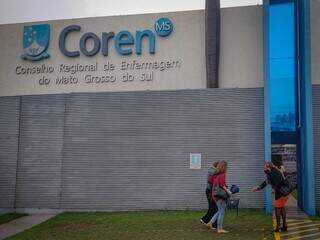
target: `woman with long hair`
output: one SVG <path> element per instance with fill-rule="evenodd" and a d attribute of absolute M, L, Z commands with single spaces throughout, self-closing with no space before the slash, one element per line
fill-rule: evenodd
<path fill-rule="evenodd" d="M 279 232 L 280 228 L 280 221 L 282 216 L 282 218 L 283 224 L 281 230 L 283 231 L 287 231 L 286 211 L 285 206 L 289 198 L 289 194 L 285 195 L 284 194 L 281 190 L 282 187 L 286 184 L 284 176 L 279 170 L 272 162 L 266 162 L 264 166 L 264 171 L 267 177 L 267 178 L 263 183 L 258 186 L 253 188 L 252 191 L 255 192 L 263 189 L 269 184 L 271 185 L 274 191 L 275 195 L 275 200 L 273 204 L 274 208 L 275 208 L 276 222 L 276 227 L 275 232 Z"/>
<path fill-rule="evenodd" d="M 226 205 L 226 199 L 214 195 L 215 190 L 216 188 L 220 188 L 224 191 L 229 195 L 230 193 L 227 187 L 226 182 L 227 162 L 223 161 L 220 161 L 217 166 L 215 175 L 212 176 L 211 180 L 213 192 L 213 196 L 212 197 L 216 204 L 218 208 L 218 210 L 208 224 L 208 227 L 213 228 L 212 224 L 217 220 L 217 232 L 220 233 L 226 233 L 229 231 L 224 230 L 223 227 L 223 222 L 225 213 Z"/>

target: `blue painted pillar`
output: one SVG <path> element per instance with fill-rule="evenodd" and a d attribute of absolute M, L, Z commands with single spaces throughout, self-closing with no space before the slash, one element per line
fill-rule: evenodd
<path fill-rule="evenodd" d="M 299 205 L 308 215 L 315 215 L 315 172 L 314 168 L 313 135 L 312 103 L 312 91 L 311 68 L 311 59 L 310 12 L 310 0 L 297 0 L 298 30 L 298 39 L 299 37 L 298 51 L 299 87 L 300 119 L 299 123 L 300 145 L 300 169 L 298 169 L 301 175 L 300 187 L 299 188 L 300 200 Z"/>
<path fill-rule="evenodd" d="M 271 129 L 270 106 L 270 93 L 269 70 L 269 0 L 263 0 L 263 9 L 264 35 L 263 40 L 264 38 L 264 105 L 265 137 L 265 161 L 271 161 Z M 270 186 L 267 186 L 265 193 L 265 208 L 267 213 L 270 214 L 272 213 L 272 196 L 271 191 L 272 191 Z"/>

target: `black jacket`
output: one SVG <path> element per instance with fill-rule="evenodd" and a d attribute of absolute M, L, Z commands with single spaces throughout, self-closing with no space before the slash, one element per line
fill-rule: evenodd
<path fill-rule="evenodd" d="M 264 188 L 269 184 L 271 185 L 275 192 L 275 198 L 276 200 L 282 197 L 284 197 L 283 196 L 279 190 L 285 183 L 285 180 L 281 172 L 278 170 L 274 168 L 272 168 L 270 172 L 266 173 L 267 177 L 267 181 L 266 179 L 261 185 L 260 183 L 259 189 L 263 189 Z"/>

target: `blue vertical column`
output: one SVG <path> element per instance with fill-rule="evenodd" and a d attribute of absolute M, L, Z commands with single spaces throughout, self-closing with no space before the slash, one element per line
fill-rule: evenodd
<path fill-rule="evenodd" d="M 299 70 L 299 87 L 300 121 L 299 125 L 300 141 L 300 155 L 301 159 L 299 171 L 302 177 L 300 189 L 299 187 L 301 197 L 300 198 L 301 202 L 299 204 L 306 213 L 310 215 L 315 215 L 315 177 L 313 149 L 313 131 L 312 108 L 312 92 L 311 69 L 311 60 L 310 17 L 310 0 L 297 0 L 297 5 L 298 9 L 297 13 L 298 17 L 298 34 L 299 42 L 298 46 L 299 50 L 299 62 L 298 66 Z"/>
<path fill-rule="evenodd" d="M 264 0 L 263 3 L 264 33 L 264 90 L 264 115 L 265 125 L 264 123 L 265 131 L 265 147 L 264 145 L 265 151 L 265 161 L 271 161 L 271 124 L 270 119 L 271 121 L 270 114 L 270 93 L 269 70 L 269 61 L 270 57 L 269 50 L 269 0 Z M 272 214 L 272 199 L 271 188 L 269 185 L 265 192 L 265 208 L 267 213 Z"/>

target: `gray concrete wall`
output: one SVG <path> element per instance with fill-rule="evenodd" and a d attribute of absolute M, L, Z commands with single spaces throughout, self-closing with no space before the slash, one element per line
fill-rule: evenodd
<path fill-rule="evenodd" d="M 2 48 L 0 62 L 0 96 L 49 94 L 79 92 L 100 92 L 158 90 L 193 89 L 206 89 L 205 40 L 205 20 L 204 11 L 197 11 L 180 12 L 100 17 L 50 21 L 38 23 L 0 25 L 0 34 L 1 44 L 6 48 Z M 100 52 L 94 56 L 88 57 L 81 53 L 79 57 L 72 58 L 64 56 L 59 49 L 59 36 L 63 29 L 71 25 L 81 25 L 81 31 L 69 34 L 66 41 L 66 46 L 69 51 L 79 51 L 79 42 L 82 35 L 88 32 L 94 32 L 100 39 L 103 32 L 113 32 L 118 33 L 125 30 L 130 32 L 135 37 L 136 31 L 149 30 L 155 33 L 155 54 L 150 54 L 148 47 L 148 38 L 143 38 L 143 47 L 141 55 L 137 55 L 135 45 L 124 47 L 132 49 L 133 53 L 129 55 L 120 55 L 115 48 L 115 40 L 111 38 L 107 57 Z M 39 61 L 27 61 L 19 58 L 24 52 L 22 44 L 25 26 L 31 26 L 37 24 L 49 24 L 51 29 L 48 51 L 50 58 Z M 167 37 L 159 37 L 154 28 L 156 20 L 162 17 L 170 18 L 173 23 L 173 32 Z M 158 63 L 177 62 L 165 70 L 155 69 L 149 67 L 137 69 L 122 69 L 122 62 L 129 63 L 134 61 L 140 63 Z M 72 73 L 59 71 L 61 63 L 70 67 L 75 64 L 85 65 L 98 63 L 97 71 L 88 71 Z M 44 65 L 55 69 L 52 73 L 29 74 L 16 74 L 16 68 L 20 66 L 24 68 L 40 67 Z M 85 81 L 85 74 L 99 77 L 112 76 L 117 77 L 114 82 L 95 83 L 90 84 Z M 63 77 L 70 78 L 71 75 L 79 80 L 74 84 L 56 84 L 56 77 Z M 154 73 L 152 81 L 140 81 L 141 74 L 150 74 Z M 51 80 L 50 84 L 45 86 L 39 85 L 39 80 L 43 77 Z M 136 80 L 124 82 L 121 78 L 127 74 L 134 76 Z M 115 65 L 114 70 L 105 70 L 104 66 L 108 63 Z M 88 49 L 92 49 L 92 41 L 88 41 Z"/>
<path fill-rule="evenodd" d="M 241 207 L 260 208 L 264 206 L 263 192 L 255 194 L 250 192 L 251 187 L 265 178 L 261 169 L 264 159 L 263 88 L 257 89 L 217 89 L 162 92 L 106 93 L 22 97 L 20 143 L 20 147 L 17 176 L 17 207 L 21 209 L 37 209 L 102 210 L 176 209 L 205 208 L 207 203 L 204 194 L 207 168 L 213 160 L 225 160 L 229 162 L 228 183 L 240 185 Z M 202 170 L 189 169 L 189 153 L 202 153 Z M 7 101 L 7 98 L 0 98 L 0 102 Z"/>
<path fill-rule="evenodd" d="M 264 179 L 261 168 L 264 158 L 262 31 L 262 6 L 238 8 L 222 9 L 220 84 L 221 89 L 183 90 L 179 91 L 114 93 L 84 93 L 61 95 L 38 95 L 13 98 L 0 97 L 0 112 L 0 122 L 1 141 L 0 148 L 5 150 L 0 153 L 0 194 L 6 198 L 0 199 L 0 208 L 39 209 L 125 210 L 140 209 L 182 209 L 207 207 L 204 192 L 207 168 L 213 160 L 227 160 L 230 164 L 228 178 L 230 184 L 238 184 L 241 189 L 241 207 L 264 207 L 263 193 L 254 194 L 250 192 L 251 187 Z M 169 14 L 176 24 L 172 39 L 162 39 L 159 45 L 160 58 L 168 57 L 183 58 L 184 67 L 174 74 L 160 74 L 158 80 L 169 80 L 169 89 L 184 88 L 205 88 L 204 11 L 195 11 Z M 41 94 L 61 92 L 74 92 L 72 86 L 59 86 L 55 89 L 43 87 L 35 92 L 36 82 L 26 86 L 37 79 L 33 77 L 19 81 L 13 76 L 11 67 L 5 67 L 9 59 L 14 59 L 14 64 L 20 63 L 22 25 L 10 25 L 10 31 L 6 31 L 9 26 L 0 26 L 0 31 L 6 32 L 1 40 L 11 42 L 2 54 L 0 73 L 9 77 L 0 77 L 3 94 L 15 95 L 26 94 Z M 57 31 L 67 24 L 82 24 L 85 31 L 92 29 L 97 31 L 120 30 L 126 26 L 133 31 L 138 26 L 148 27 L 161 13 L 152 15 L 106 18 L 112 22 L 114 29 L 104 29 L 105 18 L 54 21 L 53 39 L 49 48 L 51 53 L 56 53 L 51 49 L 57 47 Z M 202 170 L 189 170 L 189 153 L 202 153 Z M 167 89 L 161 84 L 150 88 L 132 86 L 126 90 L 149 89 Z M 97 88 L 81 88 L 80 91 L 105 91 Z M 65 61 L 53 54 L 54 64 Z M 122 60 L 113 51 L 109 56 L 118 61 Z M 178 37 L 179 41 L 193 37 L 182 44 L 173 41 Z M 84 58 L 83 63 L 91 63 L 90 58 Z M 118 87 L 107 91 L 123 91 Z M 100 54 L 95 59 L 105 61 Z M 193 28 L 197 37 L 189 33 Z M 67 64 L 75 64 L 68 58 Z M 169 57 L 164 50 L 172 53 Z"/>
<path fill-rule="evenodd" d="M 219 87 L 224 88 L 239 88 L 262 87 L 264 86 L 263 73 L 263 11 L 262 6 L 251 6 L 247 7 L 226 8 L 221 10 L 221 46 L 220 65 L 219 72 L 220 76 L 219 83 Z"/>
<path fill-rule="evenodd" d="M 65 107 L 64 95 L 54 96 L 56 95 L 49 95 L 45 96 L 35 96 L 21 97 L 21 108 L 19 148 L 19 158 L 17 170 L 16 208 L 50 208 L 55 209 L 60 208 L 61 168 L 63 142 Z"/>
<path fill-rule="evenodd" d="M 315 169 L 315 174 L 316 180 L 315 178 L 316 192 L 316 203 L 317 211 L 319 211 L 320 213 L 320 110 L 319 112 L 320 106 L 320 85 L 314 85 L 313 88 L 313 121 L 314 133 L 313 131 L 314 137 L 314 149 Z"/>
<path fill-rule="evenodd" d="M 0 96 L 50 94 L 76 92 L 132 91 L 149 90 L 206 89 L 205 49 L 205 21 L 204 10 L 193 11 L 125 16 L 104 17 L 53 21 L 39 23 L 48 23 L 51 27 L 51 35 L 48 52 L 52 56 L 48 59 L 37 62 L 26 61 L 19 58 L 23 52 L 23 27 L 31 24 L 20 24 L 0 25 L 0 36 L 2 43 L 6 47 L 1 50 L 0 69 Z M 263 87 L 263 19 L 261 6 L 252 6 L 248 7 L 228 8 L 221 10 L 221 29 L 220 84 L 220 88 L 252 88 Z M 139 56 L 135 54 L 128 56 L 119 55 L 114 48 L 113 40 L 111 40 L 109 54 L 106 58 L 100 53 L 93 57 L 87 57 L 82 54 L 79 58 L 71 58 L 65 57 L 58 48 L 58 40 L 60 32 L 68 25 L 75 24 L 82 26 L 81 33 L 72 33 L 68 38 L 67 45 L 68 49 L 78 50 L 80 36 L 86 32 L 91 31 L 100 36 L 102 32 L 128 30 L 135 34 L 135 30 L 148 29 L 153 30 L 155 20 L 163 16 L 171 18 L 174 24 L 174 31 L 168 38 L 157 37 L 155 55 L 149 54 L 146 48 L 147 40 L 143 42 L 143 54 Z M 165 70 L 120 70 L 122 61 L 130 62 L 179 61 L 178 67 Z M 74 74 L 59 72 L 60 63 L 69 66 L 73 64 L 94 64 L 98 62 L 98 70 L 93 72 L 82 72 Z M 27 68 L 44 65 L 56 68 L 52 74 L 16 74 L 16 68 L 20 66 Z M 97 76 L 109 76 L 113 75 L 117 77 L 117 81 L 111 84 L 86 84 L 84 78 L 86 74 Z M 72 76 L 78 78 L 77 84 L 56 84 L 56 76 L 61 77 L 68 77 Z M 136 76 L 135 81 L 126 83 L 122 82 L 121 77 L 127 73 Z M 153 73 L 153 81 L 139 81 L 142 73 Z M 104 71 L 103 67 L 108 61 L 116 66 L 115 71 Z M 50 85 L 44 87 L 38 84 L 41 77 L 51 79 Z"/>
<path fill-rule="evenodd" d="M 19 125 L 20 107 L 20 97 L 9 97 L 7 98 L 0 98 L 0 165 L 0 212 L 4 211 L 8 211 L 15 207 L 16 173 L 18 154 Z"/>

